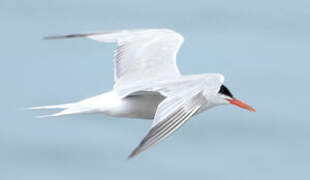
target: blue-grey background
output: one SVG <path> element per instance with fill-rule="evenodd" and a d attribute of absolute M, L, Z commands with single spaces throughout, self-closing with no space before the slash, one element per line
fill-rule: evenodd
<path fill-rule="evenodd" d="M 172 0 L 141 1 L 135 0 L 91 0 L 87 1 L 77 0 L 0 0 L 0 80 L 1 84 L 0 103 L 1 114 L 0 123 L 0 180 L 23 180 L 136 179 L 210 179 L 214 180 L 309 179 L 310 159 L 309 79 L 310 17 L 310 1 L 266 0 L 255 1 L 239 0 L 232 1 L 228 0 L 213 1 L 209 0 L 186 1 Z M 86 39 L 79 39 L 52 41 L 43 41 L 42 37 L 50 35 L 121 29 L 136 29 L 139 28 L 171 28 L 181 33 L 185 38 L 185 42 L 178 56 L 178 65 L 184 74 L 194 73 L 219 72 L 225 75 L 225 83 L 236 96 L 258 109 L 256 114 L 231 106 L 225 106 L 214 108 L 194 118 L 172 136 L 148 151 L 127 162 L 126 157 L 145 135 L 152 121 L 113 118 L 102 115 L 80 115 L 56 118 L 36 119 L 36 115 L 53 113 L 49 111 L 24 111 L 24 107 L 72 102 L 110 90 L 113 84 L 112 52 L 115 44 L 102 44 Z"/>

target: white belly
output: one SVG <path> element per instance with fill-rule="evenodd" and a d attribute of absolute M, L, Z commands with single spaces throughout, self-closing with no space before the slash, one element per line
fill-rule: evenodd
<path fill-rule="evenodd" d="M 107 115 L 118 117 L 134 118 L 153 119 L 157 108 L 158 104 L 164 100 L 164 97 L 157 93 L 150 93 L 143 95 L 138 95 L 130 96 L 125 98 L 121 98 L 113 92 L 109 92 L 86 100 L 85 104 L 92 104 L 89 100 L 94 99 L 91 101 L 96 102 L 93 107 L 97 109 L 101 112 Z"/>

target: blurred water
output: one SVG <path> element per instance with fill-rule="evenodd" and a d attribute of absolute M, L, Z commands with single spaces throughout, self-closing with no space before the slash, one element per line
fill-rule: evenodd
<path fill-rule="evenodd" d="M 209 0 L 189 1 L 126 1 L 122 0 L 110 1 L 93 0 L 89 1 L 58 0 L 52 1 L 0 0 L 0 19 L 1 27 L 0 80 L 1 84 L 0 105 L 2 117 L 0 121 L 0 180 L 83 179 L 231 179 L 237 180 L 244 179 L 309 179 L 310 154 L 308 106 L 310 85 L 308 81 L 309 71 L 310 24 L 309 1 L 267 1 L 223 0 L 214 2 Z M 146 133 L 150 125 L 151 121 L 113 118 L 101 115 L 84 115 L 45 119 L 35 119 L 33 116 L 51 112 L 31 112 L 22 110 L 24 107 L 71 102 L 98 94 L 110 90 L 113 84 L 112 51 L 115 45 L 109 44 L 104 45 L 85 39 L 78 39 L 63 41 L 43 41 L 42 37 L 49 35 L 105 30 L 141 28 L 163 28 L 172 28 L 185 36 L 185 42 L 178 56 L 178 64 L 182 72 L 186 74 L 194 73 L 219 72 L 226 76 L 225 83 L 232 91 L 235 96 L 254 106 L 259 112 L 254 114 L 229 106 L 217 107 L 194 118 L 170 138 L 134 159 L 127 161 L 126 157 Z"/>

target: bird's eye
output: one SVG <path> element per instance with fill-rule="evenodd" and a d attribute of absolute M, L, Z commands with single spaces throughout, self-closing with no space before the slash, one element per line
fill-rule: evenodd
<path fill-rule="evenodd" d="M 226 86 L 222 85 L 220 88 L 219 92 L 218 93 L 228 96 L 232 98 L 233 98 L 233 96 Z"/>

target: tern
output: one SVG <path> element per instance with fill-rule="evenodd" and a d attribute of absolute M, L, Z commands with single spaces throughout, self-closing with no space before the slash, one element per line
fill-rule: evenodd
<path fill-rule="evenodd" d="M 176 56 L 184 40 L 183 36 L 173 30 L 165 29 L 142 29 L 140 30 L 125 30 L 96 33 L 75 34 L 56 36 L 49 36 L 44 39 L 61 39 L 83 37 L 92 39 L 101 42 L 110 42 L 117 43 L 117 47 L 114 54 L 114 77 L 115 83 L 111 91 L 73 103 L 47 106 L 33 107 L 29 109 L 63 109 L 58 113 L 43 117 L 88 113 L 102 113 L 111 116 L 118 117 L 148 119 L 153 119 L 151 127 L 148 133 L 140 143 L 127 158 L 131 158 L 142 152 L 166 138 L 193 116 L 198 114 L 212 107 L 219 105 L 232 104 L 253 112 L 256 112 L 253 108 L 237 99 L 232 94 L 227 87 L 223 84 L 225 77 L 221 74 L 208 74 L 182 75 L 179 70 L 176 64 Z"/>

